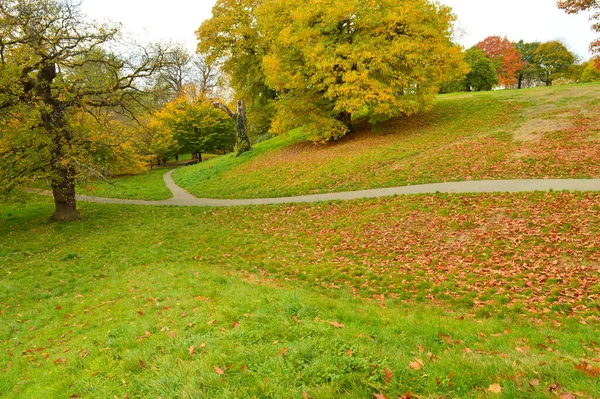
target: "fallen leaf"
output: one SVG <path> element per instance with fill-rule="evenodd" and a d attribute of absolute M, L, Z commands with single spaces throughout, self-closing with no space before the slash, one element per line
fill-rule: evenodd
<path fill-rule="evenodd" d="M 489 386 L 488 391 L 492 393 L 500 394 L 502 391 L 502 387 L 498 384 L 493 384 Z"/>
<path fill-rule="evenodd" d="M 284 356 L 286 353 L 288 349 L 289 348 L 285 348 L 285 347 L 279 352 L 279 356 Z"/>
<path fill-rule="evenodd" d="M 307 391 L 303 391 L 302 393 L 303 399 L 309 399 L 308 393 Z"/>
<path fill-rule="evenodd" d="M 216 373 L 220 375 L 224 375 L 225 373 L 226 372 L 222 369 L 216 366 L 214 368 Z"/>
<path fill-rule="evenodd" d="M 414 361 L 409 363 L 410 368 L 414 370 L 421 370 L 424 366 L 424 362 L 421 360 L 416 358 Z"/>
<path fill-rule="evenodd" d="M 212 320 L 208 322 L 207 325 L 212 326 L 215 324 L 216 320 Z"/>
<path fill-rule="evenodd" d="M 529 383 L 530 386 L 532 387 L 536 387 L 540 385 L 540 380 L 536 378 L 537 379 L 532 379 Z"/>
<path fill-rule="evenodd" d="M 344 328 L 344 325 L 340 323 L 336 322 L 332 322 L 330 323 L 333 327 L 338 328 Z"/>
<path fill-rule="evenodd" d="M 570 393 L 565 393 L 560 395 L 560 399 L 576 399 L 576 396 Z"/>
<path fill-rule="evenodd" d="M 463 353 L 468 354 L 472 353 L 473 352 L 470 348 L 466 347 L 463 349 Z"/>
<path fill-rule="evenodd" d="M 233 329 L 239 328 L 240 324 L 239 322 L 235 321 L 234 322 L 232 326 Z"/>
<path fill-rule="evenodd" d="M 389 399 L 382 394 L 383 393 L 377 393 L 379 394 L 374 394 L 374 399 Z"/>
<path fill-rule="evenodd" d="M 189 354 L 190 356 L 194 355 L 195 349 L 194 345 L 193 347 L 192 345 L 189 349 Z"/>
<path fill-rule="evenodd" d="M 54 361 L 54 364 L 58 364 L 65 363 L 68 361 L 64 358 L 59 358 Z"/>
<path fill-rule="evenodd" d="M 142 369 L 146 369 L 147 367 L 145 363 L 144 364 L 143 359 L 142 361 L 140 358 L 139 363 Z"/>
<path fill-rule="evenodd" d="M 387 366 L 384 371 L 385 378 L 386 384 L 389 384 L 393 375 L 393 373 Z"/>

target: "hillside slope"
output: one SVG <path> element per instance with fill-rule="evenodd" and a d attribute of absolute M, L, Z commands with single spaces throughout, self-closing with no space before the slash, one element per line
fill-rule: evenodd
<path fill-rule="evenodd" d="M 176 171 L 174 178 L 176 183 L 198 197 L 223 198 L 258 198 L 354 190 L 436 182 L 476 179 L 547 178 L 583 178 L 600 177 L 600 94 L 600 84 L 589 84 L 494 92 L 442 95 L 433 111 L 417 116 L 397 119 L 373 128 L 362 123 L 357 130 L 340 141 L 324 145 L 315 145 L 308 142 L 299 130 L 257 145 L 253 152 L 237 158 L 230 155 Z"/>

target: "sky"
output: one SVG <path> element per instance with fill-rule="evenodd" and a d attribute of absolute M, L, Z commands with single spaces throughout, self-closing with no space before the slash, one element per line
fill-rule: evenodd
<path fill-rule="evenodd" d="M 584 61 L 591 57 L 588 49 L 591 41 L 596 37 L 586 14 L 578 15 L 568 15 L 557 8 L 555 0 L 506 0 L 502 2 L 487 0 L 441 0 L 441 3 L 451 6 L 458 17 L 458 25 L 463 33 L 459 40 L 462 45 L 468 48 L 490 35 L 507 36 L 509 40 L 542 41 L 561 40 Z M 85 14 L 94 20 L 121 22 L 126 30 L 143 41 L 170 41 L 183 43 L 191 51 L 195 51 L 196 41 L 194 33 L 204 19 L 211 18 L 211 9 L 217 0 L 82 0 L 82 7 Z"/>

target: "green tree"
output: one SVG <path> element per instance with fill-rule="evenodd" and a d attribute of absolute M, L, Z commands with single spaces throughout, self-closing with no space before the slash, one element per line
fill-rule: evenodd
<path fill-rule="evenodd" d="M 276 133 L 284 132 L 294 127 L 303 126 L 315 141 L 325 141 L 343 136 L 352 128 L 352 114 L 360 113 L 368 117 L 371 123 L 375 123 L 401 115 L 408 115 L 432 108 L 435 97 L 448 72 L 453 69 L 465 69 L 460 49 L 451 42 L 451 29 L 454 19 L 449 8 L 422 0 L 408 0 L 400 2 L 393 0 L 333 0 L 328 2 L 309 0 L 301 7 L 294 0 L 265 0 L 258 12 L 259 25 L 270 47 L 263 61 L 267 84 L 279 93 L 276 116 L 272 129 Z"/>
<path fill-rule="evenodd" d="M 580 78 L 580 82 L 583 83 L 600 82 L 600 69 L 597 68 L 594 60 L 590 60 L 586 65 Z"/>
<path fill-rule="evenodd" d="M 473 47 L 465 52 L 465 61 L 472 70 L 465 76 L 464 85 L 467 91 L 485 91 L 490 90 L 499 83 L 499 81 L 494 63 L 487 57 L 483 50 L 477 47 Z"/>
<path fill-rule="evenodd" d="M 235 124 L 232 118 L 212 106 L 211 102 L 206 100 L 191 102 L 181 97 L 166 105 L 157 116 L 159 121 L 172 132 L 174 138 L 178 143 L 180 152 L 198 154 L 200 161 L 202 153 L 223 153 L 233 150 L 236 141 L 235 130 Z"/>
<path fill-rule="evenodd" d="M 518 89 L 534 86 L 539 80 L 540 72 L 540 68 L 535 59 L 535 52 L 541 44 L 540 42 L 525 42 L 521 40 L 513 45 L 520 52 L 521 56 L 522 66 L 517 73 Z"/>
<path fill-rule="evenodd" d="M 574 65 L 576 58 L 561 42 L 555 41 L 545 42 L 539 45 L 534 54 L 534 61 L 539 65 L 540 75 L 540 80 L 548 86 L 551 86 L 554 79 L 560 76 L 560 74 L 568 71 L 570 67 Z"/>
<path fill-rule="evenodd" d="M 114 27 L 87 22 L 80 13 L 78 5 L 68 0 L 3 0 L 0 4 L 0 182 L 6 190 L 25 182 L 33 176 L 40 176 L 50 180 L 55 203 L 54 220 L 69 221 L 79 218 L 75 198 L 75 182 L 88 171 L 100 149 L 111 151 L 113 143 L 103 143 L 99 138 L 108 136 L 89 128 L 95 122 L 99 129 L 111 124 L 115 118 L 134 117 L 144 94 L 144 80 L 162 67 L 164 51 L 160 47 L 141 48 L 125 57 L 100 50 L 118 38 L 119 30 Z M 92 115 L 85 124 L 81 123 L 82 115 Z"/>

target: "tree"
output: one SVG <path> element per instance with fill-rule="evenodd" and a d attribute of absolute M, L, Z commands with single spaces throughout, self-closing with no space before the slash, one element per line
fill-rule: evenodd
<path fill-rule="evenodd" d="M 393 0 L 337 0 L 329 1 L 307 0 L 301 8 L 294 0 L 266 0 L 258 11 L 259 25 L 270 47 L 263 60 L 267 85 L 278 92 L 277 113 L 272 129 L 276 133 L 284 132 L 294 127 L 303 126 L 314 141 L 325 141 L 343 136 L 352 129 L 352 115 L 359 112 L 375 123 L 401 115 L 408 115 L 432 108 L 435 97 L 449 69 L 467 69 L 462 60 L 460 48 L 452 44 L 450 37 L 454 18 L 448 7 L 430 3 L 425 0 L 408 0 L 400 2 Z"/>
<path fill-rule="evenodd" d="M 471 70 L 466 76 L 464 82 L 464 86 L 467 91 L 482 91 L 491 90 L 499 81 L 496 74 L 496 69 L 493 63 L 479 47 L 473 47 L 465 52 L 465 62 L 470 66 Z"/>
<path fill-rule="evenodd" d="M 525 42 L 521 40 L 513 45 L 521 53 L 521 68 L 517 71 L 518 89 L 525 87 L 531 87 L 537 82 L 539 82 L 539 77 L 540 73 L 539 66 L 536 62 L 535 57 L 535 52 L 541 43 L 539 42 Z"/>
<path fill-rule="evenodd" d="M 202 153 L 224 153 L 232 150 L 236 141 L 234 124 L 233 120 L 213 107 L 210 101 L 204 99 L 200 101 L 190 102 L 183 96 L 168 104 L 157 114 L 158 120 L 168 129 L 172 132 L 173 136 L 179 145 L 179 152 L 198 154 L 200 161 Z"/>
<path fill-rule="evenodd" d="M 600 69 L 596 68 L 596 64 L 593 60 L 589 60 L 591 61 L 587 62 L 584 70 L 580 78 L 580 82 L 583 83 L 600 82 Z"/>
<path fill-rule="evenodd" d="M 495 64 L 499 82 L 506 87 L 512 87 L 518 82 L 517 73 L 523 66 L 520 53 L 506 37 L 502 38 L 499 36 L 491 36 L 476 44 L 476 47 L 480 48 Z"/>
<path fill-rule="evenodd" d="M 165 64 L 164 51 L 160 46 L 136 47 L 126 58 L 109 52 L 107 44 L 117 41 L 119 30 L 115 27 L 86 22 L 77 5 L 69 0 L 3 0 L 0 5 L 0 181 L 4 187 L 10 189 L 36 175 L 50 180 L 55 204 L 54 221 L 70 221 L 78 218 L 75 197 L 75 184 L 93 164 L 94 154 L 103 146 L 105 151 L 110 151 L 113 144 L 90 140 L 79 121 L 82 114 L 92 116 L 88 120 L 103 126 L 118 118 L 134 118 L 144 101 L 144 80 L 159 70 Z"/>
<path fill-rule="evenodd" d="M 534 60 L 539 65 L 540 73 L 540 80 L 548 86 L 552 86 L 552 81 L 562 73 L 566 72 L 575 62 L 576 58 L 563 44 L 557 41 L 549 41 L 551 42 L 542 43 L 536 50 L 534 54 Z"/>
<path fill-rule="evenodd" d="M 154 84 L 155 96 L 159 105 L 163 106 L 167 103 L 182 95 L 188 95 L 195 98 L 205 97 L 212 95 L 217 85 L 218 73 L 216 64 L 208 64 L 202 56 L 198 54 L 191 55 L 188 50 L 178 43 L 170 49 L 165 55 L 167 62 L 165 66 L 157 75 Z"/>
<path fill-rule="evenodd" d="M 557 2 L 559 8 L 564 10 L 569 14 L 576 14 L 582 11 L 591 11 L 592 13 L 590 20 L 593 21 L 592 28 L 595 32 L 600 32 L 600 2 L 597 0 L 563 0 Z M 600 39 L 597 39 L 590 44 L 590 51 L 597 56 L 596 61 L 596 67 L 600 72 Z"/>

